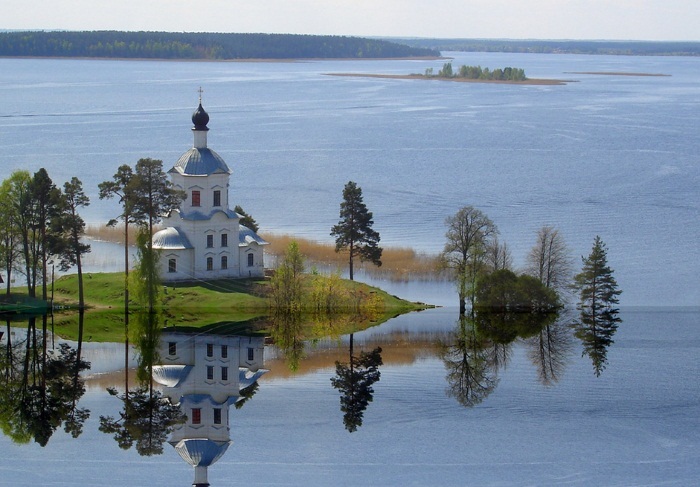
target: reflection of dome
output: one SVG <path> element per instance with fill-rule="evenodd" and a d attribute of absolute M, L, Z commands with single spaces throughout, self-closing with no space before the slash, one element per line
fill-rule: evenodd
<path fill-rule="evenodd" d="M 240 390 L 241 390 L 251 385 L 257 381 L 261 376 L 269 371 L 265 369 L 260 369 L 254 372 L 246 368 L 239 368 L 239 386 Z"/>
<path fill-rule="evenodd" d="M 175 164 L 171 171 L 175 171 L 185 175 L 208 175 L 218 173 L 226 173 L 230 175 L 231 171 L 221 156 L 211 149 L 194 147 L 183 154 Z"/>
<path fill-rule="evenodd" d="M 184 439 L 173 445 L 180 456 L 184 460 L 193 467 L 208 467 L 214 463 L 225 453 L 232 442 L 218 442 L 203 438 L 201 439 Z"/>
<path fill-rule="evenodd" d="M 177 387 L 178 384 L 186 378 L 192 368 L 191 366 L 181 365 L 163 365 L 159 366 L 154 366 L 152 375 L 154 380 L 158 383 L 167 387 Z"/>
<path fill-rule="evenodd" d="M 199 130 L 208 130 L 207 125 L 209 121 L 209 116 L 202 106 L 200 102 L 198 107 L 192 116 L 192 121 L 194 125 L 194 129 Z"/>

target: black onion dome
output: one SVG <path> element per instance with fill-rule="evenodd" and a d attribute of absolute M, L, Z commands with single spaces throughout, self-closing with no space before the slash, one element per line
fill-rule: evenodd
<path fill-rule="evenodd" d="M 194 125 L 194 130 L 208 130 L 207 125 L 209 121 L 209 116 L 200 103 L 198 107 L 192 116 L 192 121 Z"/>

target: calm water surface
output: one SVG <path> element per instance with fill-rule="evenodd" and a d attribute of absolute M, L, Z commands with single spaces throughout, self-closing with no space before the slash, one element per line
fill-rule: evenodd
<path fill-rule="evenodd" d="M 445 392 L 451 386 L 437 346 L 450 340 L 458 326 L 457 309 L 449 307 L 402 316 L 354 336 L 357 349 L 383 348 L 384 364 L 362 426 L 352 435 L 343 426 L 338 393 L 330 384 L 336 360 L 347 356 L 348 336 L 308 343 L 296 374 L 290 372 L 285 351 L 266 346 L 266 374 L 253 401 L 231 413 L 231 448 L 208 472 L 211 485 L 620 485 L 695 485 L 700 477 L 700 393 L 698 389 L 700 330 L 699 186 L 700 182 L 700 60 L 688 58 L 458 54 L 453 64 L 523 67 L 529 76 L 576 80 L 564 86 L 514 86 L 330 77 L 324 73 L 343 72 L 404 74 L 440 68 L 442 61 L 328 61 L 293 63 L 206 63 L 0 59 L 0 146 L 3 150 L 2 179 L 16 169 L 45 167 L 58 184 L 78 174 L 93 200 L 85 215 L 89 222 L 102 223 L 119 212 L 114 203 L 97 200 L 97 183 L 111 177 L 118 165 L 151 156 L 171 164 L 191 145 L 190 120 L 200 84 L 204 89 L 204 105 L 211 117 L 209 143 L 234 169 L 230 195 L 269 232 L 287 232 L 328 242 L 330 227 L 337 222 L 342 187 L 349 179 L 359 182 L 383 243 L 438 253 L 444 242 L 444 218 L 468 203 L 482 209 L 495 221 L 520 266 L 542 224 L 560 227 L 574 256 L 588 254 L 596 233 L 609 245 L 609 259 L 622 290 L 622 323 L 607 354 L 608 366 L 597 378 L 580 342 L 569 332 L 560 344 L 557 380 L 543 381 L 533 339 L 519 339 L 504 350 L 491 395 L 467 408 Z M 0 485 L 191 485 L 192 471 L 167 444 L 162 456 L 142 457 L 97 430 L 99 415 L 117 415 L 120 406 L 104 389 L 119 384 L 120 345 L 87 344 L 85 352 L 93 365 L 81 405 L 92 412 L 79 439 L 57 431 L 44 449 L 33 443 L 18 446 L 1 436 Z M 454 306 L 454 291 L 449 284 L 378 283 L 392 292 L 411 299 Z M 94 271 L 121 265 L 105 245 L 90 263 Z M 670 74 L 662 78 L 572 74 L 585 71 L 620 71 Z"/>
<path fill-rule="evenodd" d="M 335 360 L 347 360 L 348 337 L 306 344 L 305 357 L 293 374 L 284 351 L 272 345 L 265 349 L 265 367 L 271 370 L 261 379 L 259 392 L 242 409 L 230 411 L 232 447 L 209 470 L 210 485 L 426 485 L 620 485 L 694 485 L 700 477 L 700 393 L 698 385 L 700 342 L 700 309 L 630 309 L 622 312 L 623 321 L 608 351 L 608 367 L 596 378 L 590 358 L 582 353 L 581 343 L 570 333 L 559 334 L 552 352 L 559 364 L 555 376 L 543 377 L 537 335 L 502 347 L 500 365 L 488 369 L 496 387 L 478 403 L 466 408 L 446 392 L 450 385 L 446 365 L 439 352 L 441 344 L 452 344 L 459 325 L 456 308 L 443 308 L 399 317 L 355 335 L 355 350 L 381 346 L 384 361 L 373 399 L 364 415 L 364 424 L 353 434 L 344 429 L 337 391 L 331 387 Z M 85 354 L 94 364 L 81 405 L 92 411 L 78 440 L 58 430 L 44 449 L 33 443 L 19 446 L 0 436 L 3 458 L 0 485 L 157 485 L 191 485 L 192 470 L 167 443 L 162 455 L 142 458 L 133 450 L 120 450 L 112 437 L 97 431 L 99 415 L 118 415 L 119 402 L 104 391 L 108 385 L 119 386 L 121 373 L 108 374 L 119 369 L 118 352 L 113 345 L 87 344 Z"/>
<path fill-rule="evenodd" d="M 230 197 L 255 217 L 265 232 L 286 232 L 329 242 L 330 227 L 337 222 L 342 187 L 349 179 L 359 183 L 384 244 L 407 246 L 430 252 L 440 252 L 444 242 L 444 218 L 468 203 L 482 209 L 494 220 L 512 251 L 516 265 L 522 265 L 538 228 L 548 223 L 560 228 L 575 257 L 588 254 L 597 233 L 608 244 L 610 261 L 622 290 L 623 305 L 667 306 L 700 304 L 699 211 L 700 155 L 700 60 L 691 58 L 524 55 L 457 53 L 454 65 L 521 66 L 529 76 L 576 80 L 564 86 L 518 86 L 331 77 L 324 73 L 341 72 L 405 74 L 440 68 L 442 61 L 328 61 L 289 63 L 234 63 L 1 59 L 0 64 L 0 146 L 3 150 L 2 177 L 17 169 L 46 167 L 57 183 L 79 175 L 93 201 L 85 213 L 87 221 L 101 224 L 119 212 L 114 202 L 97 200 L 97 183 L 110 177 L 121 163 L 134 163 L 141 157 L 161 158 L 168 167 L 191 145 L 190 120 L 200 84 L 204 89 L 204 104 L 211 117 L 208 144 L 222 155 L 234 171 Z M 592 71 L 658 73 L 671 76 L 649 77 L 573 74 Z"/>

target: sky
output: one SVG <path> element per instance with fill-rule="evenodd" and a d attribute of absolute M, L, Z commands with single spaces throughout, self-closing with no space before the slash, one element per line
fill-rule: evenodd
<path fill-rule="evenodd" d="M 33 30 L 38 29 L 216 32 L 243 32 L 402 37 L 546 39 L 667 40 L 700 40 L 700 0 L 351 0 L 45 0 L 0 0 L 0 29 Z"/>

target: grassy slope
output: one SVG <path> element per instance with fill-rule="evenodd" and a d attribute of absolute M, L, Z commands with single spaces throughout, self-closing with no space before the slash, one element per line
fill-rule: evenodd
<path fill-rule="evenodd" d="M 262 280 L 243 279 L 239 280 L 218 280 L 194 283 L 184 283 L 165 287 L 162 296 L 164 326 L 176 326 L 183 329 L 217 328 L 240 332 L 253 329 L 264 330 L 268 324 L 267 318 L 271 311 L 268 299 L 262 296 L 265 284 Z M 85 276 L 85 300 L 89 309 L 85 323 L 85 336 L 92 341 L 124 341 L 123 300 L 123 273 L 93 273 Z M 343 281 L 345 286 L 381 296 L 385 308 L 374 324 L 396 315 L 425 307 L 404 300 L 362 283 Z M 69 275 L 61 278 L 55 282 L 55 302 L 57 306 L 74 306 L 77 302 L 77 276 Z M 77 338 L 78 322 L 76 313 L 64 313 L 56 316 L 56 332 L 67 338 Z"/>

